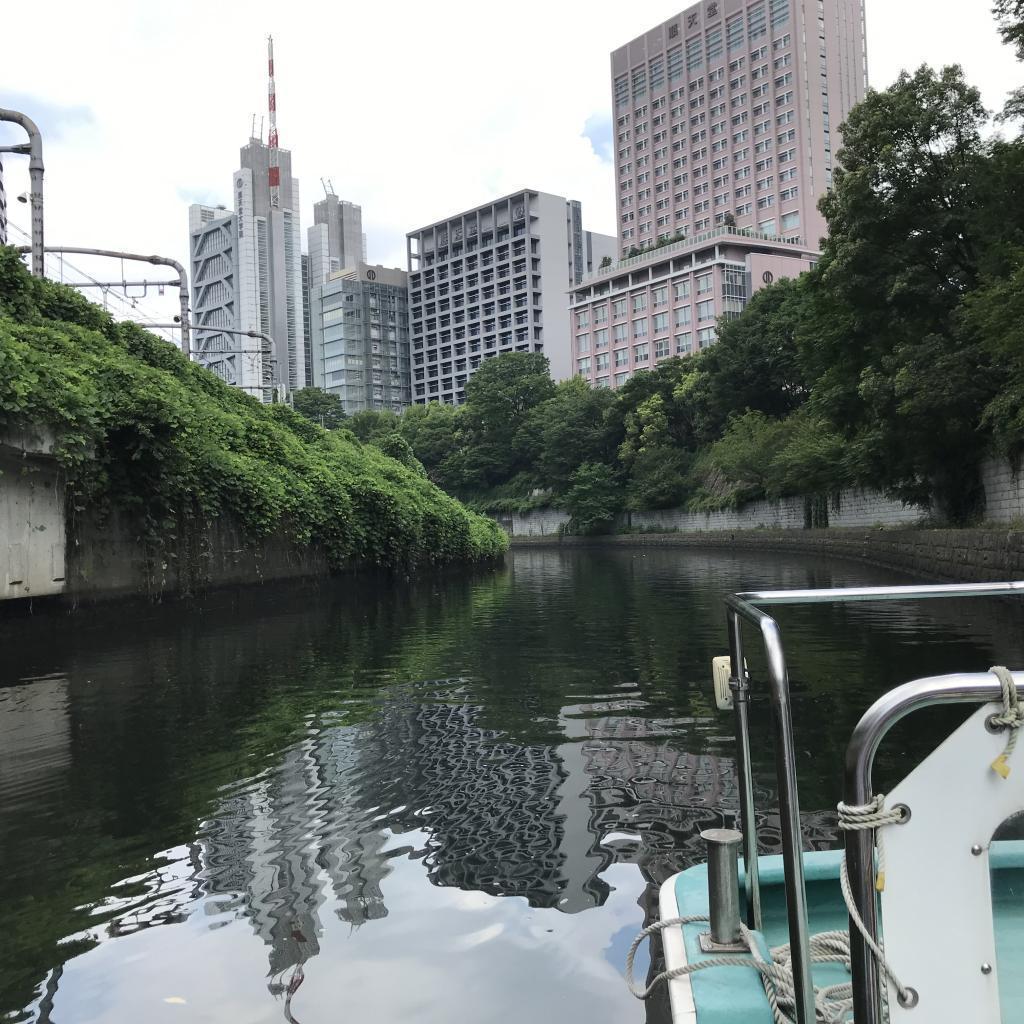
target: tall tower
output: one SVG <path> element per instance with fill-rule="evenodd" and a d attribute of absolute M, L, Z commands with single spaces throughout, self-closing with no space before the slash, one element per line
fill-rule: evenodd
<path fill-rule="evenodd" d="M 279 140 L 276 119 L 276 94 L 272 35 L 268 35 L 267 39 L 268 47 L 268 87 L 269 133 L 268 142 L 269 152 L 269 170 L 268 179 L 270 191 L 270 204 L 272 208 L 280 208 L 280 181 Z"/>

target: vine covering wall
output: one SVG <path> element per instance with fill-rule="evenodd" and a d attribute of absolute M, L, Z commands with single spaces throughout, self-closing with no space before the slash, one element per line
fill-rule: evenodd
<path fill-rule="evenodd" d="M 56 435 L 54 454 L 63 473 L 71 537 L 82 514 L 95 518 L 115 513 L 159 559 L 161 549 L 178 546 L 181 530 L 202 533 L 220 516 L 228 515 L 244 537 L 255 542 L 275 534 L 322 550 L 332 571 L 364 565 L 402 567 L 494 558 L 504 552 L 508 539 L 493 521 L 472 513 L 417 472 L 343 430 L 327 431 L 282 406 L 264 406 L 185 358 L 174 346 L 130 323 L 118 323 L 71 288 L 30 277 L 13 249 L 0 248 L 0 427 L 46 426 Z"/>

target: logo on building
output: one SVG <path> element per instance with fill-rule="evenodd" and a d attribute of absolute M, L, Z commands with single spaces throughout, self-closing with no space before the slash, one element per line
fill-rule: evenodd
<path fill-rule="evenodd" d="M 762 274 L 762 280 L 764 284 L 769 285 L 774 282 L 774 275 L 771 271 L 767 270 Z"/>
<path fill-rule="evenodd" d="M 368 269 L 366 273 L 367 279 L 371 281 L 375 280 L 377 276 L 375 270 Z"/>

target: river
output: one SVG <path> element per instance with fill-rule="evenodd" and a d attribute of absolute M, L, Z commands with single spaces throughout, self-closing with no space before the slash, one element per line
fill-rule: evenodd
<path fill-rule="evenodd" d="M 0 620 L 0 1020 L 49 1022 L 420 1022 L 434 1024 L 520 1020 L 594 1024 L 664 1020 L 663 1003 L 644 1007 L 626 993 L 621 973 L 628 942 L 650 916 L 658 883 L 699 857 L 699 830 L 733 822 L 737 804 L 730 719 L 714 710 L 709 661 L 726 650 L 721 595 L 729 590 L 910 582 L 903 576 L 855 563 L 778 554 L 638 548 L 516 549 L 496 572 L 415 580 L 352 579 L 224 594 L 185 605 L 129 606 Z M 874 697 L 896 682 L 931 673 L 1024 663 L 1024 609 L 1003 600 L 779 610 L 789 650 L 807 844 L 832 846 L 841 755 L 853 724 Z M 754 708 L 754 759 L 765 849 L 776 845 L 770 727 L 762 689 Z M 893 779 L 949 725 L 949 711 L 895 731 L 879 762 L 880 777 Z M 756 683 L 765 677 L 751 643 L 750 666 Z"/>

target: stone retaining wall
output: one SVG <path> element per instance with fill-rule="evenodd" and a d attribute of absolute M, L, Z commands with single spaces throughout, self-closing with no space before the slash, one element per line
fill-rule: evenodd
<path fill-rule="evenodd" d="M 572 546 L 646 546 L 744 549 L 819 553 L 825 557 L 844 557 L 901 570 L 924 578 L 957 581 L 983 581 L 1024 579 L 1024 532 L 996 530 L 910 529 L 873 529 L 840 528 L 821 530 L 753 530 L 614 535 L 602 537 L 513 537 L 515 545 L 546 544 Z"/>

